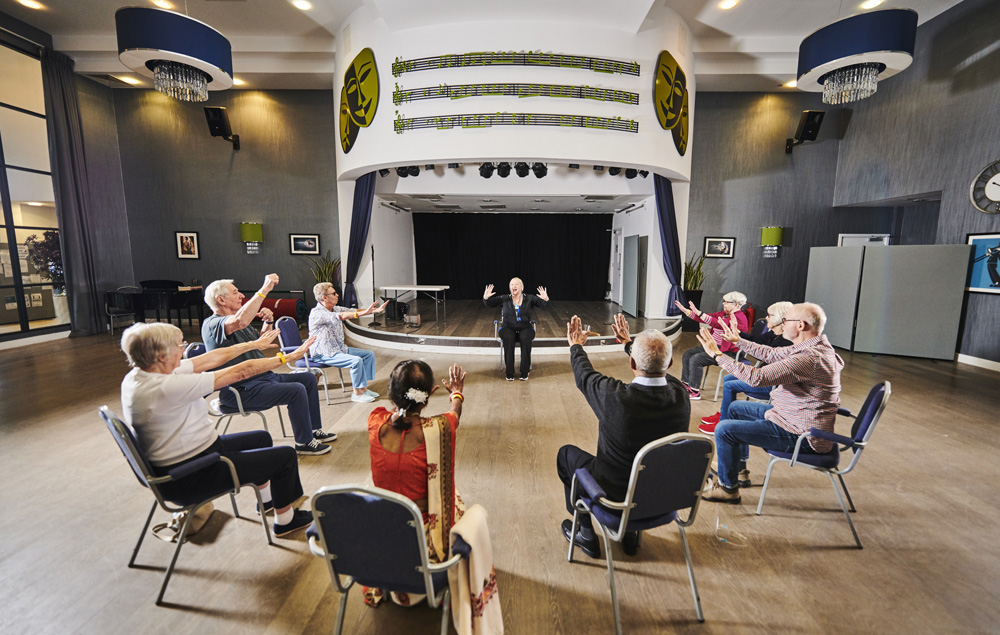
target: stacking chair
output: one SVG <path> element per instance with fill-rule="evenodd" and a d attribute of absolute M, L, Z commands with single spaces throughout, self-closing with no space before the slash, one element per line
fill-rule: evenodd
<path fill-rule="evenodd" d="M 448 631 L 450 604 L 447 570 L 458 563 L 462 556 L 456 554 L 443 563 L 430 563 L 421 513 L 414 502 L 398 494 L 379 488 L 354 485 L 321 488 L 312 498 L 314 522 L 307 532 L 311 552 L 326 561 L 333 583 L 341 595 L 335 633 L 339 635 L 342 631 L 349 592 L 354 584 L 381 588 L 386 592 L 392 591 L 426 595 L 431 608 L 442 608 L 441 634 L 445 635 Z"/>
<path fill-rule="evenodd" d="M 336 368 L 340 375 L 341 390 L 344 394 L 349 391 L 344 382 L 343 369 L 338 368 L 312 360 L 307 350 L 305 357 L 295 362 L 286 362 L 286 366 L 294 373 L 310 372 L 318 378 L 322 376 L 327 406 L 330 402 L 328 388 L 328 380 L 325 369 L 330 368 Z M 292 352 L 299 348 L 303 343 L 297 322 L 291 316 L 283 316 L 276 321 L 275 326 L 279 332 L 280 350 L 284 353 Z"/>
<path fill-rule="evenodd" d="M 221 390 L 227 390 L 233 393 L 237 407 L 236 410 L 222 406 L 220 399 L 213 399 L 209 405 L 209 414 L 217 419 L 216 430 L 225 422 L 221 434 L 226 434 L 233 418 L 238 415 L 245 418 L 255 414 L 261 418 L 264 430 L 269 433 L 265 415 L 260 411 L 244 409 L 239 391 L 233 386 L 226 386 Z M 189 343 L 182 354 L 185 359 L 193 358 L 206 352 L 206 346 L 200 342 Z M 283 437 L 287 436 L 280 407 L 276 406 Z"/>
<path fill-rule="evenodd" d="M 674 522 L 679 530 L 698 621 L 704 620 L 685 529 L 694 522 L 715 451 L 714 440 L 699 434 L 677 433 L 645 444 L 634 460 L 624 501 L 611 501 L 586 468 L 575 470 L 570 499 L 576 501 L 571 537 L 577 534 L 580 513 L 589 513 L 603 539 L 611 591 L 616 633 L 622 633 L 610 542 L 621 542 L 626 532 L 647 530 Z M 567 559 L 572 562 L 575 544 L 571 540 Z M 690 509 L 686 519 L 682 520 L 677 512 Z"/>
<path fill-rule="evenodd" d="M 811 432 L 802 434 L 798 439 L 793 452 L 789 453 L 766 450 L 771 457 L 756 513 L 761 515 L 773 467 L 779 462 L 787 462 L 790 467 L 801 466 L 821 472 L 827 475 L 833 487 L 841 508 L 848 522 L 858 548 L 862 549 L 862 545 L 850 515 L 856 508 L 842 476 L 854 470 L 869 440 L 891 394 L 891 385 L 887 380 L 874 386 L 869 393 L 867 398 L 855 418 L 848 410 L 840 409 L 838 414 L 854 418 L 850 438 L 813 428 Z M 824 454 L 800 453 L 800 448 L 808 436 L 830 440 L 835 444 L 830 451 Z M 846 468 L 840 469 L 840 453 L 848 449 L 853 450 L 853 457 Z M 837 483 L 837 479 L 850 506 L 849 512 Z"/>
<path fill-rule="evenodd" d="M 194 511 L 204 504 L 229 494 L 235 517 L 240 518 L 234 494 L 240 493 L 240 484 L 235 468 L 231 462 L 217 453 L 213 453 L 184 464 L 172 470 L 165 476 L 154 476 L 150 466 L 141 450 L 130 427 L 122 421 L 106 406 L 102 406 L 99 411 L 113 437 L 127 460 L 140 484 L 149 489 L 155 498 L 132 554 L 128 566 L 133 567 L 139 550 L 158 505 L 168 513 L 187 512 L 178 534 L 172 558 L 166 570 L 156 603 L 160 605 L 172 574 L 189 526 L 194 516 Z M 224 488 L 210 489 L 190 498 L 166 500 L 159 490 L 160 485 L 198 472 L 221 462 L 227 465 L 232 477 L 232 485 Z M 262 513 L 260 517 L 268 543 L 273 544 L 267 516 Z M 258 509 L 263 509 L 263 501 L 256 487 L 250 486 L 257 499 Z"/>
<path fill-rule="evenodd" d="M 762 319 L 755 322 L 750 332 L 750 336 L 758 336 L 768 331 L 766 320 Z M 719 395 L 724 378 L 727 374 L 721 367 L 717 366 L 719 370 L 718 377 L 716 384 L 713 402 L 718 402 Z M 738 351 L 735 360 L 748 365 L 752 364 L 747 357 L 742 351 Z M 706 367 L 703 375 L 702 390 L 707 380 L 708 374 L 712 367 Z"/>
<path fill-rule="evenodd" d="M 502 340 L 499 335 L 500 326 L 503 322 L 499 320 L 494 320 L 494 340 L 499 344 L 499 366 L 500 370 L 505 370 L 505 364 L 503 346 Z M 533 331 L 536 328 L 537 321 L 533 319 L 530 323 Z M 533 363 L 532 366 L 529 370 L 533 370 Z M 515 352 L 517 352 L 518 348 L 515 348 Z"/>

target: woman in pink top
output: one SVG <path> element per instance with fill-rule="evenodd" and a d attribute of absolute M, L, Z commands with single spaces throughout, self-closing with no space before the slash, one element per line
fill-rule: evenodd
<path fill-rule="evenodd" d="M 723 295 L 723 310 L 712 313 L 703 313 L 690 301 L 687 309 L 678 300 L 675 305 L 688 317 L 708 326 L 714 339 L 723 353 L 734 357 L 738 347 L 723 339 L 721 321 L 741 332 L 747 332 L 749 328 L 747 316 L 741 309 L 746 303 L 746 296 L 739 292 L 733 291 Z M 691 400 L 700 400 L 700 390 L 704 368 L 715 365 L 714 359 L 706 354 L 699 345 L 689 349 L 683 354 L 682 375 L 681 379 L 687 388 Z"/>

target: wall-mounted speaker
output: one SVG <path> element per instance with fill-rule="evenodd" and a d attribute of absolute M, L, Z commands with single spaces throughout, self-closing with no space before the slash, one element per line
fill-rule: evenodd
<path fill-rule="evenodd" d="M 240 150 L 239 135 L 233 135 L 226 108 L 222 107 L 204 107 L 204 111 L 209 128 L 212 137 L 220 136 L 233 143 L 234 150 Z"/>
<path fill-rule="evenodd" d="M 803 141 L 814 141 L 817 137 L 823 120 L 825 115 L 825 111 L 820 111 L 809 110 L 803 111 L 794 139 Z"/>

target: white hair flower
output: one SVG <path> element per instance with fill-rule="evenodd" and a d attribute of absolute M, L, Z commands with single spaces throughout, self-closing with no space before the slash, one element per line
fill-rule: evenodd
<path fill-rule="evenodd" d="M 407 390 L 405 397 L 411 401 L 417 404 L 426 403 L 428 397 L 428 393 L 412 387 Z"/>

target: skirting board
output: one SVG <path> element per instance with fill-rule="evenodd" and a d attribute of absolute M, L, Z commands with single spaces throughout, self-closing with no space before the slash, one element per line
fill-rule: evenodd
<path fill-rule="evenodd" d="M 956 362 L 963 363 L 990 370 L 997 372 L 1000 372 L 1000 362 L 993 361 L 957 353 Z"/>

